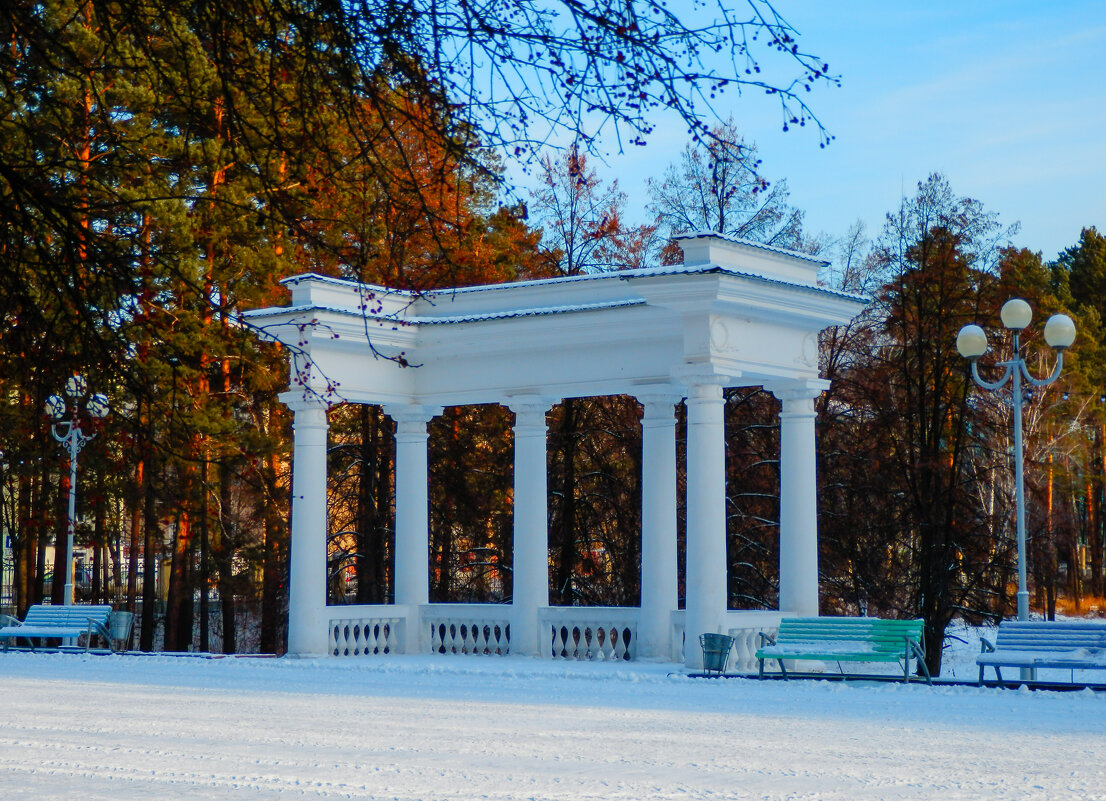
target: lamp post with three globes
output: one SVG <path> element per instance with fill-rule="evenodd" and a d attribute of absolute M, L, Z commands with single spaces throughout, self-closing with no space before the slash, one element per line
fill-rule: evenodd
<path fill-rule="evenodd" d="M 995 365 L 1005 371 L 997 381 L 989 382 L 983 379 L 979 373 L 978 360 L 989 349 L 986 334 L 980 326 L 972 324 L 964 326 L 957 335 L 956 346 L 960 355 L 970 360 L 973 379 L 978 386 L 991 391 L 997 391 L 1009 383 L 1011 387 L 1011 403 L 1013 414 L 1017 555 L 1018 566 L 1017 617 L 1019 621 L 1027 620 L 1029 615 L 1029 594 L 1027 588 L 1022 428 L 1023 380 L 1036 387 L 1044 387 L 1052 383 L 1059 377 L 1063 363 L 1063 351 L 1075 341 L 1076 329 L 1071 318 L 1063 314 L 1055 314 L 1045 323 L 1044 336 L 1047 344 L 1056 351 L 1056 364 L 1050 376 L 1043 379 L 1034 378 L 1029 371 L 1021 351 L 1020 334 L 1032 321 L 1032 309 L 1025 300 L 1015 298 L 1006 302 L 1000 312 L 1003 325 L 1013 333 L 1013 358 Z"/>

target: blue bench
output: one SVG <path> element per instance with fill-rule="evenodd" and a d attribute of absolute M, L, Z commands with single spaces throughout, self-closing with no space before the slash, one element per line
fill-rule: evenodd
<path fill-rule="evenodd" d="M 108 647 L 114 650 L 108 627 L 108 623 L 112 610 L 109 605 L 59 605 L 34 605 L 29 607 L 23 622 L 5 615 L 9 624 L 0 627 L 0 637 L 4 642 L 4 651 L 8 650 L 12 640 L 25 639 L 33 651 L 35 647 L 34 639 L 50 638 L 73 639 L 85 636 L 85 651 L 89 650 L 93 636 L 99 635 L 108 643 Z"/>
<path fill-rule="evenodd" d="M 1001 621 L 994 643 L 985 638 L 981 640 L 981 651 L 976 660 L 979 667 L 979 683 L 983 684 L 985 667 L 993 668 L 999 685 L 1003 685 L 1001 667 L 1013 667 L 1031 669 L 1106 670 L 1106 622 L 1072 621 L 1011 621 Z"/>
<path fill-rule="evenodd" d="M 755 653 L 759 663 L 759 676 L 764 677 L 764 660 L 776 660 L 785 679 L 788 674 L 783 660 L 806 660 L 837 662 L 839 667 L 841 662 L 894 662 L 902 664 L 904 681 L 910 682 L 911 675 L 911 662 L 916 661 L 929 683 L 931 678 L 924 660 L 924 648 L 922 644 L 923 620 L 891 620 L 863 617 L 812 617 L 783 619 L 776 637 L 761 633 L 762 646 Z"/>

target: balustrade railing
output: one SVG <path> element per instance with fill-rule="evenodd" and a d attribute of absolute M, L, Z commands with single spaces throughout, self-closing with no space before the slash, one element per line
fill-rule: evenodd
<path fill-rule="evenodd" d="M 328 628 L 329 654 L 336 656 L 354 656 L 402 653 L 401 634 L 405 624 L 404 616 L 395 614 L 395 607 L 382 605 L 378 606 L 359 605 L 355 606 L 330 607 L 343 614 L 341 618 L 331 617 Z"/>
<path fill-rule="evenodd" d="M 636 608 L 616 607 L 548 607 L 540 610 L 539 617 L 542 630 L 550 633 L 550 652 L 553 658 L 583 661 L 629 661 L 636 658 L 640 610 Z"/>
<path fill-rule="evenodd" d="M 488 604 L 433 604 L 420 607 L 420 611 L 423 629 L 429 628 L 429 647 L 431 653 L 442 653 L 488 655 L 507 655 L 510 649 L 510 624 L 511 606 Z"/>
<path fill-rule="evenodd" d="M 406 609 L 387 605 L 362 605 L 331 607 L 332 613 L 342 615 L 329 620 L 329 652 L 336 656 L 382 655 L 404 653 L 404 636 L 417 636 L 411 647 L 424 653 L 498 655 L 509 655 L 512 606 L 489 604 L 431 604 L 418 607 L 416 621 L 405 618 Z M 538 611 L 546 657 L 583 661 L 629 661 L 638 658 L 639 609 L 635 607 L 546 607 Z M 727 611 L 722 629 L 735 639 L 728 669 L 732 673 L 754 673 L 757 668 L 755 653 L 760 643 L 759 632 L 777 633 L 780 619 L 787 613 L 774 611 Z M 678 649 L 670 658 L 682 661 L 685 615 L 682 609 L 672 612 L 672 645 Z"/>
<path fill-rule="evenodd" d="M 726 631 L 734 640 L 728 671 L 735 673 L 756 673 L 758 666 L 755 654 L 760 645 L 760 632 L 773 635 L 778 633 L 780 618 L 791 613 L 775 611 L 739 611 L 727 611 L 725 621 Z"/>
<path fill-rule="evenodd" d="M 755 654 L 760 644 L 760 632 L 775 635 L 778 631 L 780 619 L 792 613 L 771 610 L 757 611 L 731 610 L 726 613 L 723 626 L 725 632 L 734 640 L 726 672 L 740 674 L 757 672 L 758 665 Z M 680 646 L 680 653 L 673 658 L 682 660 L 686 616 L 684 610 L 676 610 L 672 615 L 673 642 Z"/>

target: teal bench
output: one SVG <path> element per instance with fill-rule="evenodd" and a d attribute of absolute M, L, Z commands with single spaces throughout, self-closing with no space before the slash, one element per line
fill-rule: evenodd
<path fill-rule="evenodd" d="M 23 622 L 6 615 L 8 624 L 0 627 L 0 637 L 4 642 L 4 651 L 8 650 L 12 640 L 25 639 L 33 651 L 35 647 L 34 639 L 49 638 L 75 639 L 85 635 L 85 651 L 89 650 L 93 636 L 100 635 L 114 651 L 108 625 L 112 609 L 109 605 L 57 605 L 34 605 L 29 607 Z"/>
<path fill-rule="evenodd" d="M 863 617 L 811 617 L 783 619 L 775 636 L 761 633 L 761 647 L 755 652 L 759 665 L 759 676 L 764 677 L 764 660 L 776 660 L 785 679 L 788 674 L 783 660 L 810 660 L 837 663 L 843 675 L 842 662 L 893 662 L 902 664 L 904 681 L 909 682 L 911 678 L 911 662 L 915 660 L 930 684 L 931 678 L 924 660 L 925 655 L 922 637 L 924 623 L 923 619 L 907 620 L 891 620 Z"/>
<path fill-rule="evenodd" d="M 997 681 L 1002 687 L 1001 667 L 1083 670 L 1106 669 L 1106 622 L 1074 621 L 1010 621 L 1001 621 L 994 643 L 984 637 L 981 641 L 981 652 L 976 660 L 979 667 L 979 684 L 983 683 L 985 667 L 994 668 Z"/>

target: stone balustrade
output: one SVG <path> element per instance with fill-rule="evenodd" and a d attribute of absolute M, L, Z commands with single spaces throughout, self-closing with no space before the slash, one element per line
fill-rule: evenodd
<path fill-rule="evenodd" d="M 439 654 L 507 655 L 510 650 L 510 622 L 512 610 L 510 606 L 491 604 L 429 604 L 420 607 L 421 629 L 429 632 L 428 646 L 431 653 Z"/>
<path fill-rule="evenodd" d="M 428 604 L 415 607 L 384 605 L 356 605 L 329 607 L 328 653 L 335 656 L 382 655 L 404 653 L 506 655 L 510 653 L 513 608 L 508 605 L 486 604 Z M 641 646 L 639 637 L 640 609 L 633 607 L 542 607 L 537 613 L 543 657 L 582 661 L 630 661 L 640 658 Z M 776 633 L 783 611 L 728 611 L 723 619 L 723 631 L 735 639 L 727 672 L 756 673 L 755 653 L 760 644 L 759 633 Z M 670 640 L 664 648 L 675 662 L 683 655 L 685 615 L 681 609 L 671 613 Z M 419 640 L 408 643 L 404 636 L 416 636 Z"/>
<path fill-rule="evenodd" d="M 583 661 L 628 661 L 636 658 L 638 649 L 638 628 L 640 613 L 639 608 L 613 607 L 546 607 L 539 611 L 541 630 L 549 633 L 549 652 L 544 655 L 559 659 Z"/>
<path fill-rule="evenodd" d="M 395 607 L 359 605 L 355 607 L 328 607 L 332 610 L 328 628 L 328 654 L 335 656 L 360 656 L 402 653 L 402 635 L 405 625 L 404 617 L 395 613 Z"/>

